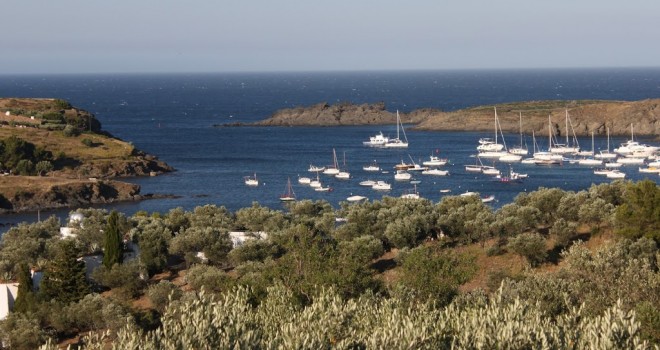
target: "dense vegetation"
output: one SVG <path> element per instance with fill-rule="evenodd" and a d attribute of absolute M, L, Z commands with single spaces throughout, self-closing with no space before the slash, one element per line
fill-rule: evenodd
<path fill-rule="evenodd" d="M 78 236 L 72 239 L 58 239 L 58 220 L 52 218 L 43 222 L 11 228 L 0 240 L 0 277 L 25 280 L 26 265 L 45 271 L 41 289 L 34 294 L 24 289 L 20 307 L 0 324 L 3 340 L 14 348 L 33 348 L 47 341 L 50 348 L 57 340 L 92 331 L 82 342 L 87 348 L 102 349 L 110 339 L 115 348 L 159 349 L 164 348 L 548 348 L 649 348 L 660 342 L 660 234 L 660 188 L 651 181 L 598 184 L 584 191 L 572 192 L 544 188 L 517 196 L 514 202 L 494 211 L 475 197 L 446 197 L 440 202 L 386 198 L 380 201 L 344 205 L 336 211 L 325 201 L 303 201 L 290 204 L 285 212 L 256 205 L 234 212 L 210 204 L 188 212 L 178 208 L 165 213 L 138 213 L 131 217 L 94 209 L 78 210 L 86 218 L 73 224 Z M 528 267 L 520 271 L 497 271 L 479 288 L 463 289 L 483 267 L 466 247 L 476 247 L 486 260 L 516 254 Z M 114 252 L 86 283 L 77 256 L 116 250 L 117 233 L 140 248 L 139 260 L 121 259 Z M 253 237 L 234 249 L 229 231 L 251 232 Z M 612 240 L 593 249 L 581 240 L 597 241 L 608 236 Z M 152 307 L 134 307 L 133 298 L 150 301 Z"/>
<path fill-rule="evenodd" d="M 53 170 L 53 157 L 52 153 L 29 142 L 15 136 L 11 136 L 3 140 L 4 139 L 0 139 L 0 171 L 7 171 L 19 175 L 42 175 Z"/>

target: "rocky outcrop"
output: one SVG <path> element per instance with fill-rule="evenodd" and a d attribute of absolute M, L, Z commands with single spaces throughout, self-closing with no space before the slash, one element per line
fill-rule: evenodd
<path fill-rule="evenodd" d="M 630 135 L 630 124 L 634 125 L 635 135 L 660 136 L 660 98 L 638 101 L 616 101 L 582 100 L 569 101 L 557 100 L 516 102 L 494 105 L 473 107 L 455 111 L 447 112 L 429 108 L 419 109 L 406 113 L 400 113 L 403 123 L 417 124 L 415 130 L 452 131 L 493 131 L 494 108 L 497 107 L 500 123 L 504 132 L 518 133 L 519 129 L 519 114 L 522 114 L 524 133 L 529 134 L 533 131 L 540 135 L 547 134 L 548 126 L 548 116 L 550 116 L 555 134 L 562 136 L 567 132 L 564 120 L 567 109 L 576 135 L 590 135 L 592 131 L 599 135 L 605 135 L 607 127 L 612 135 Z M 276 112 L 272 117 L 250 125 L 269 126 L 329 126 L 395 124 L 396 114 L 385 109 L 385 104 L 381 102 L 376 104 L 366 104 L 358 105 L 347 103 L 332 105 L 321 103 L 312 106 L 283 109 Z"/>
<path fill-rule="evenodd" d="M 57 183 L 50 186 L 34 186 L 29 189 L 23 189 L 14 193 L 10 198 L 0 197 L 0 212 L 11 212 L 34 211 L 41 209 L 49 209 L 67 207 L 74 207 L 84 205 L 110 203 L 121 201 L 126 201 L 139 200 L 144 198 L 140 195 L 140 187 L 135 184 L 109 180 L 104 181 L 80 180 L 63 183 Z"/>
<path fill-rule="evenodd" d="M 278 111 L 271 117 L 267 119 L 253 124 L 263 126 L 331 126 L 354 125 L 371 125 L 396 124 L 396 113 L 387 111 L 383 102 L 372 104 L 359 104 L 343 103 L 331 105 L 324 102 L 308 107 L 299 107 L 283 109 Z M 433 113 L 440 112 L 436 110 L 419 110 L 409 114 L 401 114 L 402 121 L 405 123 L 419 123 Z"/>
<path fill-rule="evenodd" d="M 555 133 L 561 136 L 566 134 L 565 114 L 567 110 L 574 130 L 577 135 L 590 135 L 592 131 L 597 135 L 605 135 L 608 127 L 612 135 L 630 135 L 630 127 L 633 123 L 635 135 L 655 136 L 660 134 L 660 99 L 653 99 L 632 102 L 626 101 L 535 101 L 475 107 L 451 112 L 436 112 L 415 127 L 418 130 L 432 130 L 463 131 L 467 130 L 482 131 L 494 130 L 494 107 L 497 107 L 498 117 L 503 131 L 517 133 L 519 129 L 519 114 L 522 114 L 522 129 L 524 133 L 529 134 L 533 131 L 538 135 L 547 135 L 549 115 Z"/>

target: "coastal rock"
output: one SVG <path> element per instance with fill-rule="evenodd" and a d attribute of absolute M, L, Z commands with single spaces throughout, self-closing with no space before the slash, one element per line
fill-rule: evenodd
<path fill-rule="evenodd" d="M 371 125 L 396 124 L 396 113 L 387 111 L 383 102 L 372 104 L 362 104 L 342 103 L 331 105 L 324 102 L 308 107 L 299 107 L 283 109 L 274 113 L 272 117 L 252 125 L 269 126 L 330 126 L 353 125 Z M 404 123 L 418 123 L 437 110 L 419 110 L 414 113 L 408 114 L 400 114 Z"/>
<path fill-rule="evenodd" d="M 519 132 L 519 114 L 522 113 L 522 131 L 527 134 L 534 132 L 538 135 L 548 135 L 548 116 L 550 116 L 555 134 L 561 137 L 567 134 L 565 119 L 565 114 L 567 109 L 574 132 L 578 135 L 585 136 L 590 135 L 592 131 L 597 135 L 605 135 L 608 127 L 611 135 L 630 135 L 632 123 L 636 135 L 656 136 L 660 134 L 660 99 L 638 101 L 597 101 L 591 100 L 569 101 L 534 101 L 474 107 L 450 112 L 438 112 L 431 115 L 414 128 L 417 130 L 478 131 L 488 131 L 493 130 L 494 107 L 496 107 L 501 127 L 504 132 L 515 133 Z"/>
<path fill-rule="evenodd" d="M 0 198 L 0 212 L 14 212 L 35 211 L 41 209 L 49 209 L 67 207 L 75 207 L 84 205 L 109 203 L 142 199 L 140 195 L 140 185 L 110 180 L 101 181 L 91 180 L 75 180 L 65 181 L 44 177 L 23 177 L 22 181 L 29 180 L 31 186 L 25 186 L 11 194 L 9 198 L 4 197 Z"/>

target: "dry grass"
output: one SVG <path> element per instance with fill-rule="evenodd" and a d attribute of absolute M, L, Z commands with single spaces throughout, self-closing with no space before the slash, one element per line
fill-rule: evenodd
<path fill-rule="evenodd" d="M 76 183 L 87 183 L 93 181 L 86 179 L 81 180 L 55 177 L 23 176 L 2 176 L 0 179 L 0 192 L 8 198 L 12 198 L 15 194 L 24 189 L 30 189 L 31 192 L 44 192 L 57 185 L 64 185 Z"/>
<path fill-rule="evenodd" d="M 61 152 L 65 153 L 67 157 L 78 159 L 83 162 L 93 160 L 124 158 L 129 157 L 133 151 L 133 146 L 121 140 L 113 139 L 103 135 L 95 134 L 83 134 L 73 137 L 64 136 L 63 131 L 52 131 L 34 128 L 25 128 L 4 126 L 0 128 L 0 139 L 4 139 L 14 135 L 17 137 L 41 147 L 53 153 L 55 156 Z M 90 139 L 96 146 L 91 148 L 81 143 L 84 138 Z"/>

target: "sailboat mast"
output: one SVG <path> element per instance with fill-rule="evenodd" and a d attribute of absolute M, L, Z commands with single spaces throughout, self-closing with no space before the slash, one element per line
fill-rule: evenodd
<path fill-rule="evenodd" d="M 569 145 L 568 125 L 568 112 L 566 108 L 565 113 L 565 125 L 566 143 L 566 147 L 570 146 Z"/>
<path fill-rule="evenodd" d="M 610 148 L 610 142 L 609 127 L 606 127 L 607 137 L 607 151 L 609 154 Z"/>
<path fill-rule="evenodd" d="M 494 122 L 495 128 L 495 144 L 497 144 L 498 136 L 497 138 L 497 133 L 498 129 L 497 124 L 498 119 L 497 116 L 497 112 L 496 107 L 494 107 L 495 123 Z"/>
<path fill-rule="evenodd" d="M 396 111 L 397 115 L 397 140 L 399 140 L 399 131 L 400 119 L 399 112 L 398 110 Z"/>
<path fill-rule="evenodd" d="M 550 114 L 548 118 L 549 122 L 549 136 L 548 134 L 549 140 L 549 146 L 548 150 L 551 151 L 552 139 L 552 132 L 551 127 L 552 129 L 551 122 L 551 117 Z"/>
<path fill-rule="evenodd" d="M 520 111 L 519 114 L 519 122 L 520 140 L 520 147 L 522 148 L 523 139 L 522 128 L 522 116 Z"/>

